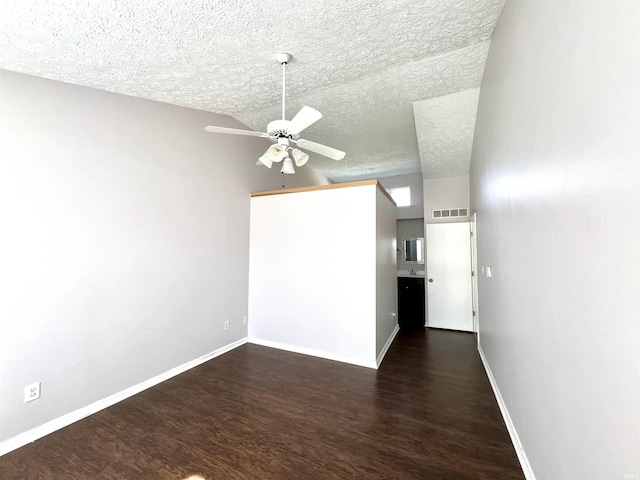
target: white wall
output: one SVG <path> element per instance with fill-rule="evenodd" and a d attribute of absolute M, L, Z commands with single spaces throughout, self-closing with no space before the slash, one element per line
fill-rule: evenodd
<path fill-rule="evenodd" d="M 446 218 L 432 219 L 432 210 L 437 209 L 462 208 L 469 208 L 469 175 L 432 179 L 425 179 L 423 183 L 424 207 L 424 215 L 425 223 L 441 223 L 467 221 L 468 217 Z"/>
<path fill-rule="evenodd" d="M 205 125 L 212 124 L 242 127 L 231 118 L 8 72 L 0 70 L 0 217 L 2 224 L 0 243 L 0 450 L 7 450 L 5 440 L 123 391 L 246 337 L 243 316 L 247 313 L 250 191 L 279 188 L 282 175 L 255 166 L 256 159 L 269 143 L 245 137 L 216 136 L 203 131 Z M 42 398 L 28 404 L 23 403 L 23 387 L 35 381 L 42 382 Z M 315 172 L 303 169 L 288 181 L 292 186 L 319 182 Z M 230 331 L 223 331 L 223 322 L 231 321 Z"/>
<path fill-rule="evenodd" d="M 508 1 L 491 44 L 480 99 L 472 163 L 472 206 L 478 214 L 478 253 L 480 265 L 492 266 L 493 278 L 480 277 L 480 343 L 533 472 L 539 480 L 640 478 L 640 324 L 638 312 L 638 288 L 640 284 L 640 217 L 636 212 L 640 199 L 640 28 L 640 2 L 631 1 L 537 1 Z"/>
<path fill-rule="evenodd" d="M 255 197 L 251 201 L 250 291 L 249 296 L 249 341 L 371 367 L 376 367 L 376 290 L 377 268 L 376 221 L 378 214 L 376 204 L 376 184 L 344 188 Z M 388 258 L 379 267 L 388 270 Z M 395 263 L 390 276 L 395 279 Z M 385 239 L 392 243 L 385 230 Z"/>
<path fill-rule="evenodd" d="M 391 342 L 398 331 L 397 310 L 397 282 L 396 251 L 397 247 L 396 236 L 396 207 L 379 188 L 376 188 L 376 294 L 376 361 L 379 365 Z"/>

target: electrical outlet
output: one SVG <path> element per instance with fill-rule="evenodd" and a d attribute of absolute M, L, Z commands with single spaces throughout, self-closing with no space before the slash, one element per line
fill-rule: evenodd
<path fill-rule="evenodd" d="M 27 403 L 40 398 L 40 389 L 41 385 L 40 382 L 37 382 L 26 386 L 24 390 L 24 402 Z"/>
<path fill-rule="evenodd" d="M 243 321 L 244 324 L 247 324 L 248 318 L 247 314 L 246 316 L 245 314 Z"/>
<path fill-rule="evenodd" d="M 224 330 L 229 330 L 230 326 L 230 322 L 229 321 L 225 321 L 224 324 Z"/>

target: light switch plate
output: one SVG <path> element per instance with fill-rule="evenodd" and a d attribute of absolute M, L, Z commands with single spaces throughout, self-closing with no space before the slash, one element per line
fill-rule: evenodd
<path fill-rule="evenodd" d="M 40 398 L 40 382 L 37 382 L 26 386 L 24 390 L 24 402 L 27 403 Z"/>

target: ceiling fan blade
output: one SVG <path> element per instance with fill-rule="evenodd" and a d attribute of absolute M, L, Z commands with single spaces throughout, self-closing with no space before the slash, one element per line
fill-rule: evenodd
<path fill-rule="evenodd" d="M 318 111 L 311 107 L 307 106 L 303 106 L 301 110 L 297 113 L 290 123 L 289 128 L 290 133 L 295 134 L 299 133 L 314 123 L 322 118 L 322 114 Z"/>
<path fill-rule="evenodd" d="M 208 126 L 204 128 L 207 132 L 214 133 L 241 135 L 261 137 L 267 138 L 270 136 L 266 133 L 258 132 L 254 131 L 238 129 L 224 127 L 212 126 Z"/>
<path fill-rule="evenodd" d="M 337 149 L 330 147 L 314 142 L 302 139 L 300 139 L 295 142 L 299 147 L 310 151 L 316 153 L 326 156 L 332 159 L 337 161 L 342 159 L 345 157 L 346 153 Z"/>

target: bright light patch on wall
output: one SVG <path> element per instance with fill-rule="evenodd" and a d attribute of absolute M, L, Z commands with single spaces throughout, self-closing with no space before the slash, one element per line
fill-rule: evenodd
<path fill-rule="evenodd" d="M 410 187 L 406 187 L 392 188 L 388 189 L 388 192 L 394 200 L 398 207 L 410 206 L 411 202 Z"/>

